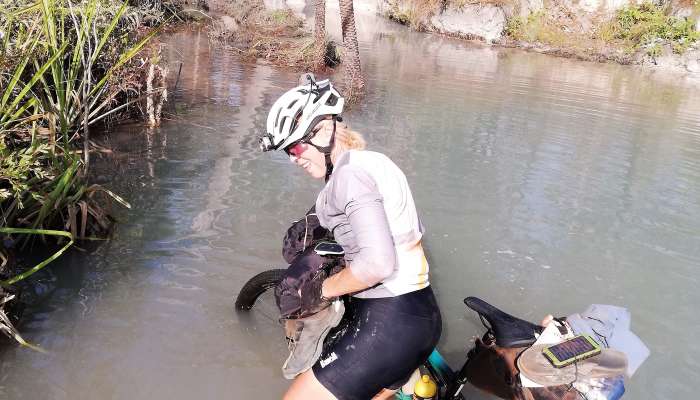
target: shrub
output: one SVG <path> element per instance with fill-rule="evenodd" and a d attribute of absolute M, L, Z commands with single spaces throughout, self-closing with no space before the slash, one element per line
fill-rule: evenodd
<path fill-rule="evenodd" d="M 568 45 L 574 45 L 578 38 L 574 35 L 566 32 L 554 21 L 548 18 L 544 11 L 529 14 L 526 18 L 521 18 L 517 17 L 509 19 L 506 24 L 505 33 L 513 39 L 531 42 L 539 42 L 557 46 Z"/>
<path fill-rule="evenodd" d="M 659 51 L 656 47 L 662 43 L 671 45 L 674 51 L 680 54 L 686 51 L 689 46 L 700 39 L 700 32 L 696 31 L 694 22 L 686 18 L 680 18 L 666 15 L 663 7 L 652 3 L 644 3 L 639 5 L 635 5 L 619 10 L 610 27 L 614 38 L 628 42 L 633 49 L 644 48 L 654 48 L 653 52 Z"/>

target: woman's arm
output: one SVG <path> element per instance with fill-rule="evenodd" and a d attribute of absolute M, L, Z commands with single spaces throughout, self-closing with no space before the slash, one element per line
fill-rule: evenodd
<path fill-rule="evenodd" d="M 345 268 L 338 273 L 327 278 L 323 283 L 321 292 L 323 297 L 328 298 L 338 297 L 345 294 L 358 292 L 368 288 L 369 286 L 365 282 L 360 280 L 354 276 L 350 268 Z"/>
<path fill-rule="evenodd" d="M 336 208 L 343 210 L 348 219 L 349 229 L 356 244 L 357 251 L 353 254 L 345 254 L 348 265 L 343 271 L 327 279 L 322 288 L 323 297 L 333 297 L 349 293 L 354 293 L 371 287 L 387 278 L 394 272 L 396 265 L 396 254 L 392 236 L 385 210 L 382 197 L 373 178 L 364 170 L 355 166 L 347 165 L 337 171 L 331 200 L 335 203 Z"/>

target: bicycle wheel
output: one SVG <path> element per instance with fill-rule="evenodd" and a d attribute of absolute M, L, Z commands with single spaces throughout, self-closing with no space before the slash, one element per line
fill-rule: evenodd
<path fill-rule="evenodd" d="M 278 285 L 282 279 L 285 271 L 284 269 L 273 269 L 259 273 L 248 280 L 239 293 L 236 299 L 235 306 L 236 310 L 250 310 L 265 292 L 272 289 Z"/>
<path fill-rule="evenodd" d="M 285 270 L 281 269 L 274 269 L 261 272 L 254 276 L 245 283 L 236 298 L 235 303 L 237 326 L 240 331 L 237 343 L 243 348 L 249 350 L 248 361 L 256 365 L 278 368 L 282 366 L 289 353 L 283 327 L 280 320 L 280 313 L 275 300 L 274 289 L 280 282 Z"/>

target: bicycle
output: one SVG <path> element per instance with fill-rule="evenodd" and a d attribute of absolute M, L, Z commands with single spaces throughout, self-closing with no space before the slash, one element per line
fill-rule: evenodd
<path fill-rule="evenodd" d="M 542 327 L 513 316 L 476 297 L 468 297 L 463 300 L 467 307 L 476 312 L 487 330 L 482 340 L 491 340 L 500 346 L 506 348 L 512 348 L 532 345 L 536 339 L 535 334 L 542 333 Z M 469 367 L 472 360 L 471 351 L 467 354 L 465 363 L 457 370 L 451 368 L 438 350 L 434 349 L 432 353 L 421 367 L 422 373 L 427 372 L 438 386 L 437 400 L 466 400 L 461 392 L 468 380 Z M 272 269 L 261 272 L 249 279 L 238 294 L 235 304 L 236 309 L 240 311 L 251 311 L 264 293 L 270 292 L 283 278 L 285 269 Z M 405 399 L 410 398 L 398 391 L 395 399 Z"/>

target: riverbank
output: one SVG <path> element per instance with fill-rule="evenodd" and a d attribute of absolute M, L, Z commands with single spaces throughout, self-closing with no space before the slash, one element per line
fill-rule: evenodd
<path fill-rule="evenodd" d="M 114 221 L 108 210 L 112 203 L 128 207 L 128 203 L 104 186 L 93 184 L 90 175 L 91 159 L 100 153 L 110 151 L 94 141 L 94 137 L 120 121 L 138 119 L 153 127 L 159 124 L 163 105 L 167 98 L 165 81 L 169 69 L 161 56 L 161 47 L 155 37 L 179 12 L 182 4 L 176 1 L 143 0 L 131 3 L 90 0 L 78 3 L 62 0 L 0 0 L 0 235 L 0 262 L 0 317 L 12 303 L 18 301 L 16 287 L 27 277 L 47 265 L 70 247 L 75 241 L 100 239 L 107 236 Z M 35 244 L 55 249 L 53 256 L 32 267 L 14 265 L 14 252 L 29 252 Z M 0 330 L 7 333 L 13 330 L 10 317 L 0 319 Z"/>
<path fill-rule="evenodd" d="M 700 77 L 700 2 L 693 0 L 660 0 L 655 3 L 632 0 L 617 1 L 607 0 L 593 0 L 583 4 L 566 0 L 362 0 L 354 2 L 356 13 L 373 13 L 408 26 L 417 31 L 430 32 L 503 47 L 513 48 L 580 60 L 642 66 L 648 68 Z M 313 69 L 312 40 L 292 42 L 284 38 L 290 35 L 279 29 L 252 43 L 268 43 L 272 37 L 284 44 L 285 51 L 275 52 L 275 46 L 268 46 L 264 52 L 248 49 L 241 51 L 262 59 L 280 55 L 273 63 L 302 70 Z M 263 13 L 274 16 L 277 21 L 290 18 L 301 33 L 305 31 L 299 19 L 313 7 L 313 3 L 303 0 L 265 0 Z M 214 23 L 213 37 L 230 25 L 224 18 Z M 240 31 L 244 18 L 236 18 L 236 30 Z M 305 27 L 307 34 L 312 28 L 310 19 Z M 246 8 L 237 5 L 237 1 L 231 9 L 241 10 Z M 329 54 L 338 54 L 334 49 L 329 48 Z M 251 34 L 238 32 L 239 36 L 245 37 Z M 226 34 L 230 43 L 234 35 Z M 253 32 L 266 30 L 257 27 Z M 364 29 L 360 23 L 358 30 Z M 260 18 L 248 18 L 253 21 Z"/>
<path fill-rule="evenodd" d="M 513 47 L 542 53 L 591 61 L 638 65 L 700 76 L 700 2 L 692 0 L 661 0 L 654 2 L 593 0 L 585 2 L 575 2 L 568 0 L 378 0 L 377 13 L 420 31 L 433 32 L 506 47 Z"/>
<path fill-rule="evenodd" d="M 335 66 L 340 62 L 334 41 L 325 41 L 317 50 L 311 27 L 305 26 L 304 20 L 283 4 L 279 6 L 262 0 L 233 0 L 224 2 L 218 1 L 209 1 L 206 6 L 211 19 L 208 23 L 208 36 L 218 45 L 233 49 L 245 58 L 263 60 L 279 67 L 301 71 L 317 70 Z"/>
<path fill-rule="evenodd" d="M 389 155 L 406 173 L 424 220 L 432 270 L 431 281 L 443 310 L 446 332 L 439 346 L 452 366 L 461 363 L 470 338 L 484 332 L 479 319 L 465 311 L 461 298 L 478 295 L 530 321 L 550 311 L 566 315 L 594 301 L 628 306 L 633 314 L 633 328 L 655 353 L 632 379 L 625 398 L 643 400 L 692 398 L 697 374 L 690 361 L 698 356 L 690 334 L 698 325 L 665 324 L 668 310 L 674 310 L 674 320 L 692 320 L 693 305 L 700 302 L 693 278 L 698 261 L 693 227 L 700 226 L 699 162 L 700 93 L 677 79 L 659 82 L 655 74 L 612 64 L 587 63 L 470 43 L 414 32 L 372 15 L 357 24 L 375 29 L 359 36 L 370 87 L 362 104 L 347 115 L 347 121 L 366 136 L 371 149 Z M 27 339 L 50 352 L 45 355 L 8 345 L 0 350 L 4 392 L 8 398 L 68 400 L 84 397 L 171 400 L 216 397 L 225 392 L 241 398 L 280 399 L 289 384 L 279 370 L 288 352 L 277 325 L 265 331 L 266 315 L 252 321 L 233 311 L 233 300 L 245 281 L 258 272 L 280 264 L 280 235 L 314 197 L 322 185 L 291 166 L 283 153 L 259 153 L 256 138 L 273 101 L 298 78 L 298 74 L 263 63 L 241 62 L 237 52 L 210 45 L 206 33 L 194 29 L 169 36 L 163 53 L 173 64 L 172 82 L 183 61 L 177 96 L 170 96 L 174 113 L 151 135 L 145 135 L 143 125 L 119 126 L 111 141 L 120 144 L 105 176 L 134 206 L 117 228 L 112 240 L 92 255 L 70 254 L 57 260 L 43 286 L 41 304 L 28 310 L 21 327 Z M 480 399 L 477 390 L 467 384 L 465 398 Z M 339 31 L 329 20 L 329 33 Z"/>

